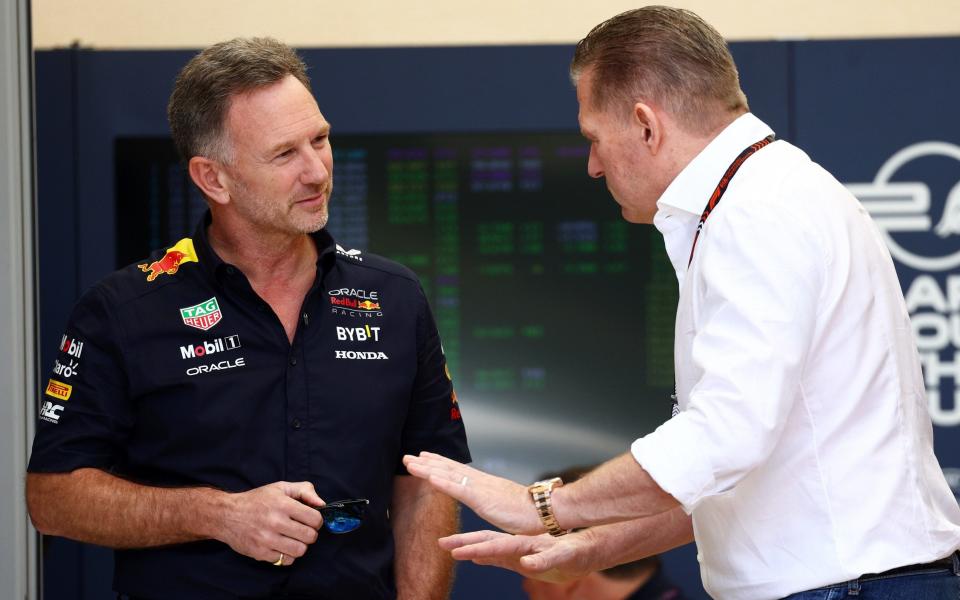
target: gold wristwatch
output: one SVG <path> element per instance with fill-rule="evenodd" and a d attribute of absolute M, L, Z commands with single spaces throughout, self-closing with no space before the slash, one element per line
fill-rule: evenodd
<path fill-rule="evenodd" d="M 551 496 L 553 489 L 563 486 L 561 478 L 555 477 L 551 479 L 539 481 L 532 484 L 527 488 L 531 495 L 540 519 L 547 530 L 552 536 L 561 536 L 569 532 L 561 528 L 558 523 L 553 511 Z"/>

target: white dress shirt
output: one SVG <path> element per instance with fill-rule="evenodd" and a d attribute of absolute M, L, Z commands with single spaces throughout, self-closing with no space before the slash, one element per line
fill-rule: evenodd
<path fill-rule="evenodd" d="M 632 445 L 632 454 L 645 470 L 692 515 L 704 587 L 715 598 L 744 600 L 776 598 L 896 567 L 940 559 L 960 547 L 960 511 L 932 450 L 932 430 L 912 328 L 892 260 L 868 213 L 844 187 L 798 148 L 780 140 L 760 150 L 744 163 L 702 230 L 689 271 L 687 265 L 696 226 L 708 198 L 728 166 L 744 148 L 773 132 L 750 113 L 734 121 L 679 174 L 659 200 L 654 224 L 661 232 L 681 287 L 676 323 L 675 366 L 680 414 Z"/>

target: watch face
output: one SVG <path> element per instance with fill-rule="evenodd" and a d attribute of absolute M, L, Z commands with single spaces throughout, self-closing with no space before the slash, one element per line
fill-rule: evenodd
<path fill-rule="evenodd" d="M 554 478 L 538 481 L 530 485 L 527 489 L 531 492 L 538 491 L 545 491 L 552 490 L 552 488 L 563 485 L 562 479 L 558 477 L 554 477 Z"/>

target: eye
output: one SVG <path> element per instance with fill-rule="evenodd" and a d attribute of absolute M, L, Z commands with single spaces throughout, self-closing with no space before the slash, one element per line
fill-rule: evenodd
<path fill-rule="evenodd" d="M 288 149 L 280 153 L 274 158 L 276 158 L 280 159 L 288 157 L 292 155 L 294 151 L 293 149 Z"/>
<path fill-rule="evenodd" d="M 326 143 L 328 136 L 327 134 L 323 134 L 314 138 L 312 143 L 316 146 L 321 146 Z"/>

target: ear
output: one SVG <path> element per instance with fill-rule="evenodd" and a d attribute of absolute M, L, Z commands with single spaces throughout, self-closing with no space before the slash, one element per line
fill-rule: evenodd
<path fill-rule="evenodd" d="M 664 121 L 658 111 L 652 106 L 643 102 L 637 102 L 634 106 L 631 118 L 633 125 L 640 128 L 640 140 L 648 149 L 652 155 L 656 155 L 660 150 L 663 143 L 664 131 Z"/>
<path fill-rule="evenodd" d="M 188 163 L 188 171 L 191 178 L 208 199 L 221 205 L 228 204 L 231 197 L 226 185 L 229 180 L 229 176 L 221 163 L 205 157 L 193 156 Z"/>

